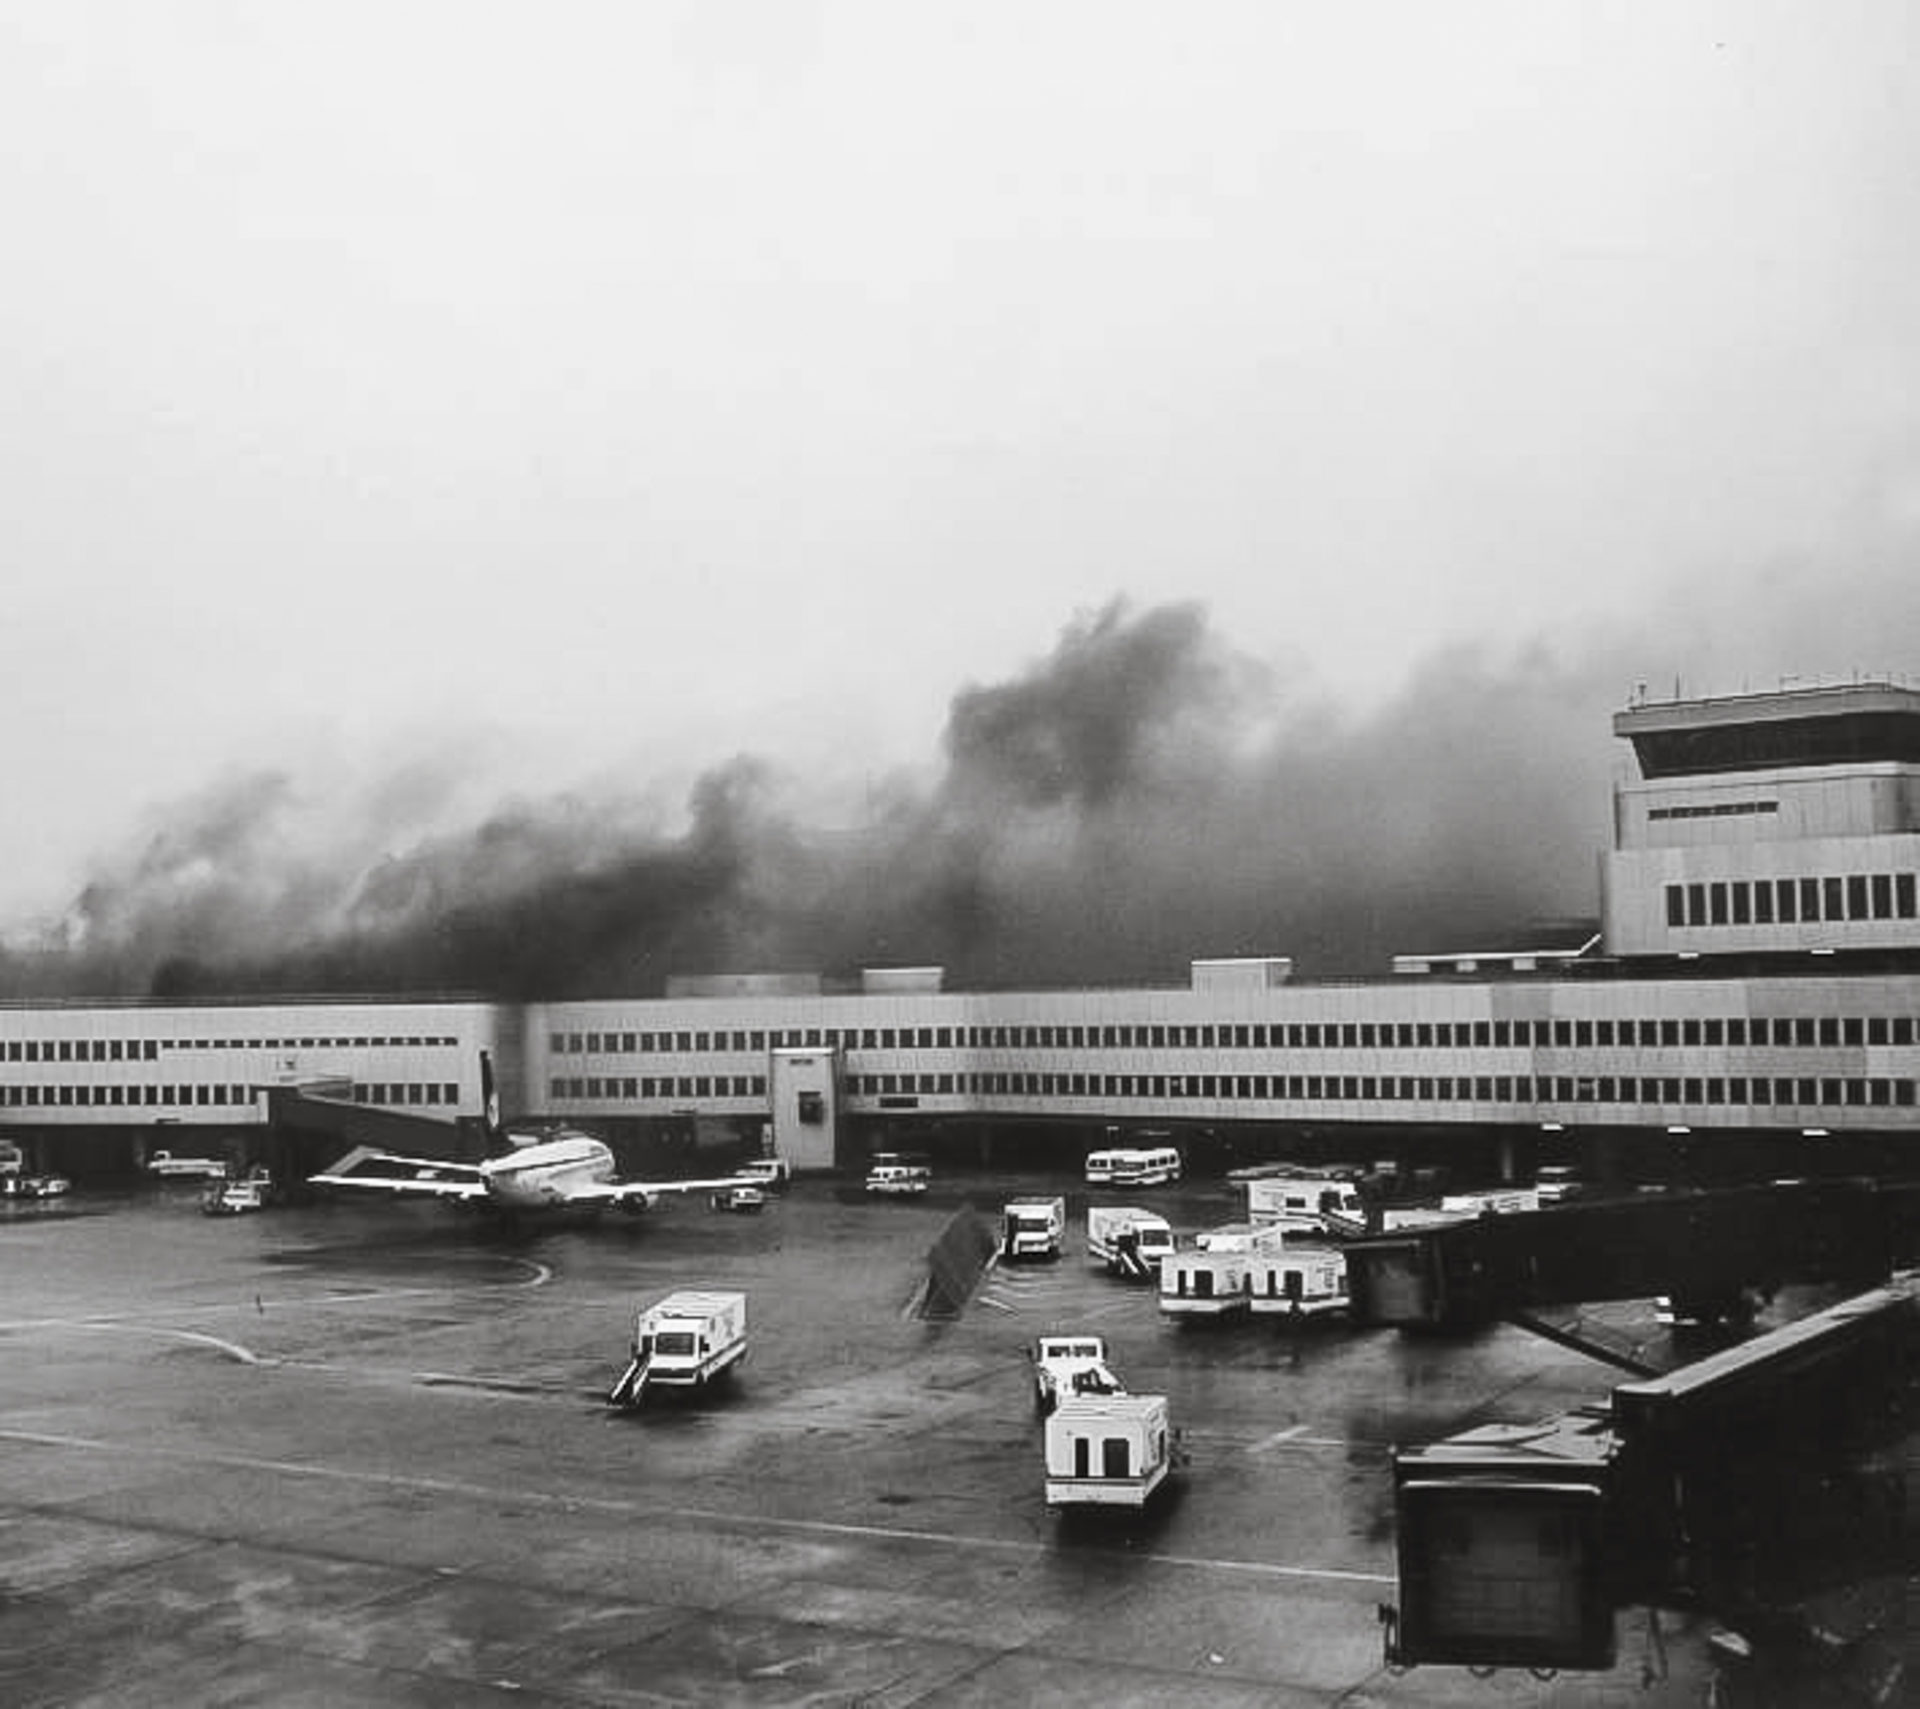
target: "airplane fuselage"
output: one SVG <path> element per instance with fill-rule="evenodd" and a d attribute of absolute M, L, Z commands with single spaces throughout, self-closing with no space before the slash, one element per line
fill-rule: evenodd
<path fill-rule="evenodd" d="M 489 1159 L 480 1165 L 480 1177 L 489 1201 L 501 1209 L 522 1210 L 554 1208 L 566 1205 L 583 1188 L 597 1186 L 613 1180 L 616 1162 L 610 1149 L 598 1139 L 576 1134 L 523 1145 L 506 1155 Z"/>

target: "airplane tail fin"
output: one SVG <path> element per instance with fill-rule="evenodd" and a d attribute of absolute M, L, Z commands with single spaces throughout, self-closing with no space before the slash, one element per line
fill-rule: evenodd
<path fill-rule="evenodd" d="M 505 1154 L 511 1147 L 501 1119 L 499 1098 L 490 1053 L 484 1050 L 480 1053 L 482 1108 L 486 1150 L 489 1156 Z"/>

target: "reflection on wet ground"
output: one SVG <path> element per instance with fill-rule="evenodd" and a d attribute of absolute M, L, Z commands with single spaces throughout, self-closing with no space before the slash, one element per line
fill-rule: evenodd
<path fill-rule="evenodd" d="M 949 1182 L 924 1203 L 880 1202 L 807 1182 L 754 1218 L 711 1214 L 702 1202 L 509 1238 L 433 1207 L 298 1205 L 237 1219 L 205 1219 L 192 1199 L 133 1195 L 64 1221 L 0 1224 L 9 1301 L 0 1331 L 0 1699 L 12 1704 L 228 1702 L 976 1705 L 1050 1701 L 1140 1706 L 1697 1703 L 1705 1631 L 1669 1615 L 1657 1646 L 1663 1677 L 1641 1689 L 1656 1650 L 1631 1621 L 1611 1673 L 1489 1686 L 1454 1668 L 1396 1676 L 1383 1667 L 1377 1605 L 1394 1597 L 1389 1450 L 1489 1418 L 1532 1420 L 1608 1392 L 1616 1372 L 1511 1329 L 1454 1340 L 1318 1325 L 1296 1335 L 1263 1322 L 1198 1331 L 1163 1320 L 1153 1290 L 1113 1281 L 1084 1260 L 1084 1192 L 1071 1180 L 1068 1254 L 1057 1263 L 991 1270 L 957 1318 L 931 1325 L 912 1315 L 929 1248 L 963 1201 L 990 1213 L 1031 1175 Z M 1145 1516 L 1064 1520 L 1046 1509 L 1026 1347 L 1041 1330 L 1082 1324 L 1106 1336 L 1130 1388 L 1167 1394 L 1187 1462 L 1167 1498 Z M 700 1285 L 743 1289 L 751 1299 L 752 1354 L 726 1395 L 627 1415 L 604 1405 L 641 1300 Z M 1157 1199 L 1183 1232 L 1230 1219 L 1234 1200 L 1222 1183 L 1190 1183 Z"/>

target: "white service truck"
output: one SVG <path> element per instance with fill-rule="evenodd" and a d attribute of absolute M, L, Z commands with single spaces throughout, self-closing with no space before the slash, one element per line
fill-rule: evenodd
<path fill-rule="evenodd" d="M 1085 1395 L 1064 1399 L 1048 1418 L 1045 1427 L 1045 1497 L 1048 1508 L 1099 1507 L 1143 1508 L 1167 1478 L 1174 1450 L 1165 1395 Z"/>
<path fill-rule="evenodd" d="M 1107 1395 L 1124 1393 L 1124 1386 L 1110 1368 L 1108 1347 L 1103 1337 L 1087 1334 L 1053 1334 L 1040 1336 L 1032 1347 L 1035 1407 L 1043 1415 L 1051 1412 L 1061 1401 L 1079 1395 Z"/>
<path fill-rule="evenodd" d="M 1165 1257 L 1176 1249 L 1172 1228 L 1162 1216 L 1138 1207 L 1094 1205 L 1087 1212 L 1087 1251 L 1090 1262 L 1103 1266 L 1110 1274 L 1144 1279 L 1156 1273 Z"/>
<path fill-rule="evenodd" d="M 1159 1304 L 1163 1315 L 1186 1320 L 1219 1320 L 1247 1313 L 1250 1305 L 1249 1280 L 1250 1255 L 1244 1252 L 1215 1252 L 1189 1248 L 1167 1256 L 1161 1267 Z"/>
<path fill-rule="evenodd" d="M 1335 1246 L 1300 1244 L 1250 1254 L 1249 1303 L 1252 1314 L 1300 1320 L 1341 1313 L 1350 1306 L 1346 1254 Z"/>
<path fill-rule="evenodd" d="M 1367 1205 L 1352 1180 L 1313 1174 L 1278 1174 L 1246 1180 L 1248 1221 L 1256 1225 L 1278 1225 L 1300 1232 L 1326 1233 L 1341 1236 L 1358 1236 L 1367 1233 Z"/>
<path fill-rule="evenodd" d="M 699 1391 L 728 1376 L 747 1355 L 747 1297 L 743 1292 L 683 1289 L 639 1310 L 636 1320 L 629 1363 L 608 1397 L 609 1405 L 637 1407 L 648 1389 Z"/>
<path fill-rule="evenodd" d="M 1065 1228 L 1066 1209 L 1064 1197 L 1013 1199 L 1003 1207 L 1001 1251 L 1008 1260 L 1058 1259 L 1062 1252 Z"/>

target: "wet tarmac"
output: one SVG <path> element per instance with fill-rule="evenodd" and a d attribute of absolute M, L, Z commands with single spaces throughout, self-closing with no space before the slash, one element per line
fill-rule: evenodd
<path fill-rule="evenodd" d="M 1294 1334 L 1261 1322 L 1201 1331 L 1163 1321 L 1152 1291 L 1113 1281 L 1083 1261 L 1084 1191 L 1032 1175 L 966 1178 L 916 1202 L 872 1202 L 813 1180 L 754 1217 L 714 1214 L 702 1200 L 511 1239 L 440 1207 L 325 1203 L 208 1219 L 188 1187 L 91 1200 L 0 1222 L 0 1701 L 10 1705 L 820 1705 L 947 1709 L 1032 1703 L 1128 1706 L 1674 1705 L 1704 1702 L 1702 1626 L 1675 1616 L 1622 1616 L 1619 1663 L 1610 1673 L 1535 1677 L 1385 1667 L 1378 1607 L 1395 1599 L 1389 1451 L 1479 1422 L 1533 1420 L 1606 1395 L 1616 1372 L 1515 1329 L 1444 1341 L 1329 1325 Z M 1047 1512 L 1026 1344 L 1053 1327 L 1097 1330 L 1132 1390 L 1167 1394 L 1189 1458 L 1165 1500 L 1145 1518 L 1084 1525 Z M 729 1393 L 625 1413 L 606 1407 L 639 1302 L 694 1285 L 747 1291 L 753 1352 Z M 928 1324 L 913 1313 L 929 1247 L 965 1197 L 988 1210 L 1016 1188 L 1069 1192 L 1069 1253 L 1060 1263 L 992 1269 L 958 1319 Z M 1155 1199 L 1182 1231 L 1228 1220 L 1235 1204 L 1225 1184 L 1189 1184 Z"/>

